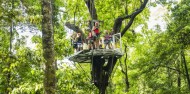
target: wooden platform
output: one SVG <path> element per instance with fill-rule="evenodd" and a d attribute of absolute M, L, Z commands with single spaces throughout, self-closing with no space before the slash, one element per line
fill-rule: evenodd
<path fill-rule="evenodd" d="M 121 49 L 95 49 L 93 50 L 83 50 L 76 53 L 69 57 L 69 60 L 80 63 L 91 63 L 92 57 L 95 56 L 102 56 L 102 58 L 107 58 L 111 56 L 115 56 L 119 58 L 120 57 L 124 54 L 119 50 Z"/>

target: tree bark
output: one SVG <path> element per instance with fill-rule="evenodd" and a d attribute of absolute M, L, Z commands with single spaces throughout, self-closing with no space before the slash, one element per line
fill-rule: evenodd
<path fill-rule="evenodd" d="M 43 56 L 45 60 L 44 63 L 45 61 L 45 71 L 44 82 L 45 94 L 55 94 L 56 89 L 55 87 L 56 83 L 55 70 L 55 65 L 54 46 L 53 33 L 52 18 L 52 4 L 51 0 L 43 0 L 42 3 L 42 16 L 43 14 L 42 23 L 42 38 L 43 52 Z"/>

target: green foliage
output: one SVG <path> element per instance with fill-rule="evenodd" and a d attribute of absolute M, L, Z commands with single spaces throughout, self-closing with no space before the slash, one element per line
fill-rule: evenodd
<path fill-rule="evenodd" d="M 90 76 L 89 65 L 85 64 L 82 64 L 82 69 L 78 64 L 73 67 L 70 66 L 64 63 L 61 68 L 61 70 L 60 68 L 57 72 L 58 83 L 57 81 L 58 87 L 58 91 L 57 89 L 58 94 L 65 93 L 70 94 L 74 93 L 85 94 L 83 93 L 93 94 L 93 93 L 97 94 L 97 90 L 95 86 L 94 85 L 90 83 Z M 73 62 L 72 64 L 74 64 Z"/>
<path fill-rule="evenodd" d="M 149 8 L 147 8 L 140 14 L 136 18 L 131 27 L 122 38 L 124 52 L 124 56 L 120 59 L 121 63 L 118 61 L 109 80 L 109 85 L 106 92 L 109 94 L 137 94 L 141 93 L 148 94 L 188 94 L 189 91 L 183 64 L 181 58 L 181 52 L 183 49 L 185 56 L 189 72 L 190 53 L 189 55 L 190 48 L 189 43 L 190 45 L 190 13 L 189 0 L 183 0 L 178 3 L 174 1 L 161 0 L 156 2 L 151 2 L 150 5 L 156 7 L 158 3 L 167 8 L 170 14 L 166 16 L 168 24 L 167 25 L 166 31 L 161 31 L 160 27 L 156 26 L 157 30 L 148 30 L 148 20 L 150 15 Z M 39 34 L 32 37 L 31 41 L 36 45 L 34 49 L 26 48 L 26 41 L 27 37 L 18 38 L 19 34 L 14 28 L 12 37 L 15 42 L 10 42 L 10 28 L 13 21 L 15 27 L 20 23 L 27 23 L 38 28 L 40 31 L 42 18 L 41 11 L 41 0 L 14 0 L 14 6 L 12 6 L 11 0 L 1 0 L 0 3 L 0 58 L 0 93 L 5 93 L 7 88 L 10 92 L 10 94 L 42 94 L 44 90 L 43 83 L 44 62 L 42 52 L 42 38 Z M 91 19 L 87 8 L 85 4 L 84 0 L 54 0 L 53 6 L 54 42 L 54 48 L 57 62 L 72 54 L 73 50 L 70 44 L 70 40 L 66 39 L 66 30 L 63 24 L 68 21 L 74 24 L 74 16 L 75 18 L 75 25 L 79 26 L 82 30 L 88 25 L 86 21 Z M 94 85 L 90 83 L 90 64 L 81 64 L 82 68 L 76 63 L 73 64 L 61 62 L 58 66 L 56 74 L 57 78 L 57 94 L 97 94 L 98 90 Z M 105 22 L 100 26 L 101 31 L 107 30 L 111 30 L 114 23 L 115 18 L 128 14 L 130 14 L 139 7 L 140 3 L 135 0 L 103 0 L 95 0 L 95 4 L 99 20 L 103 20 Z M 126 76 L 122 71 L 126 71 L 127 68 L 127 73 L 130 86 L 128 91 L 126 91 Z M 121 27 L 123 28 L 129 20 L 127 18 Z M 8 85 L 7 77 L 10 72 L 10 81 Z M 12 54 L 10 50 L 10 43 L 12 43 Z M 181 82 L 181 86 L 178 86 L 179 77 Z M 24 11 L 20 6 L 27 8 Z M 136 30 L 137 27 L 141 27 L 140 30 Z M 24 17 L 23 13 L 27 13 Z M 124 47 L 127 46 L 126 51 Z"/>
<path fill-rule="evenodd" d="M 129 54 L 127 62 L 128 62 L 129 66 L 128 72 L 130 85 L 131 85 L 129 93 L 134 93 L 134 91 L 138 89 L 139 91 L 138 93 L 142 92 L 147 93 L 166 94 L 170 93 L 175 94 L 180 94 L 187 93 L 188 91 L 188 84 L 185 83 L 186 79 L 184 75 L 183 66 L 178 69 L 177 68 L 177 64 L 181 63 L 180 62 L 180 55 L 181 49 L 186 49 L 188 52 L 189 44 L 188 42 L 189 38 L 185 36 L 189 34 L 188 26 L 189 22 L 187 21 L 188 17 L 188 13 L 183 14 L 187 16 L 177 15 L 178 14 L 182 14 L 186 9 L 187 11 L 189 7 L 183 7 L 182 3 L 181 3 L 178 5 L 172 10 L 171 21 L 168 25 L 168 27 L 166 31 L 161 33 L 156 31 L 150 31 L 146 30 L 142 33 L 136 37 L 136 40 L 133 47 L 131 48 L 132 52 L 130 55 L 131 50 L 128 52 Z M 179 74 L 178 74 L 177 70 L 181 70 L 182 75 L 180 76 L 181 78 L 181 85 L 180 90 L 177 82 Z M 188 59 L 185 60 L 189 63 Z M 187 57 L 187 53 L 186 56 Z"/>

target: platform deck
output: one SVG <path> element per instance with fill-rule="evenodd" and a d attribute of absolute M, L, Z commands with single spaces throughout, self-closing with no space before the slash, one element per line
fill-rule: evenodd
<path fill-rule="evenodd" d="M 119 50 L 121 49 L 95 49 L 93 50 L 83 50 L 76 53 L 69 57 L 69 60 L 80 63 L 91 63 L 92 57 L 95 56 L 102 56 L 102 58 L 107 58 L 111 56 L 115 56 L 119 58 L 120 57 L 124 54 Z"/>

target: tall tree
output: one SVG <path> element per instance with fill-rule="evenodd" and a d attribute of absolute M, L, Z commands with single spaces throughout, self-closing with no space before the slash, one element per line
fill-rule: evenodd
<path fill-rule="evenodd" d="M 12 50 L 13 46 L 13 36 L 14 24 L 13 20 L 14 22 L 14 17 L 11 15 L 15 15 L 12 13 L 10 13 L 10 20 L 9 18 L 10 22 L 9 25 L 10 23 L 10 32 L 9 47 L 9 61 L 7 63 L 7 67 L 8 71 L 6 73 L 6 81 L 7 79 L 6 83 L 7 81 L 6 86 L 5 93 L 8 94 L 11 92 L 11 77 L 12 79 L 11 74 L 11 65 L 13 62 L 12 63 L 13 59 L 13 48 Z M 11 0 L 11 4 L 10 2 L 11 6 L 11 11 L 15 10 L 14 9 L 14 0 Z"/>
<path fill-rule="evenodd" d="M 53 31 L 52 14 L 52 0 L 43 0 L 42 3 L 42 16 L 43 14 L 42 23 L 42 36 L 43 52 L 43 56 L 45 60 L 44 63 L 45 61 L 45 71 L 44 82 L 45 94 L 55 94 L 56 88 L 55 65 L 54 47 Z"/>
<path fill-rule="evenodd" d="M 183 64 L 185 73 L 185 75 L 187 82 L 188 88 L 190 91 L 190 79 L 189 75 L 188 64 L 186 59 L 185 50 L 189 48 L 188 47 L 190 43 L 189 41 L 190 39 L 188 36 L 190 35 L 189 30 L 190 30 L 189 23 L 190 25 L 189 16 L 190 12 L 186 10 L 190 10 L 190 7 L 187 5 L 190 4 L 190 2 L 185 0 L 183 0 L 173 8 L 172 9 L 171 8 L 172 12 L 171 18 L 173 18 L 171 21 L 171 22 L 168 27 L 168 29 L 171 30 L 167 33 L 173 38 L 175 44 L 176 43 L 180 45 L 178 45 L 180 50 L 179 53 L 181 57 L 181 64 Z M 179 84 L 180 86 L 180 81 Z"/>
<path fill-rule="evenodd" d="M 120 59 L 120 63 L 121 71 L 123 73 L 125 77 L 125 81 L 126 87 L 125 91 L 128 92 L 130 87 L 129 81 L 128 77 L 129 79 L 128 74 L 128 69 L 127 58 L 128 60 L 127 53 L 127 45 L 124 45 L 125 49 L 124 47 L 125 51 L 124 49 L 125 53 L 124 66 L 121 61 Z"/>

